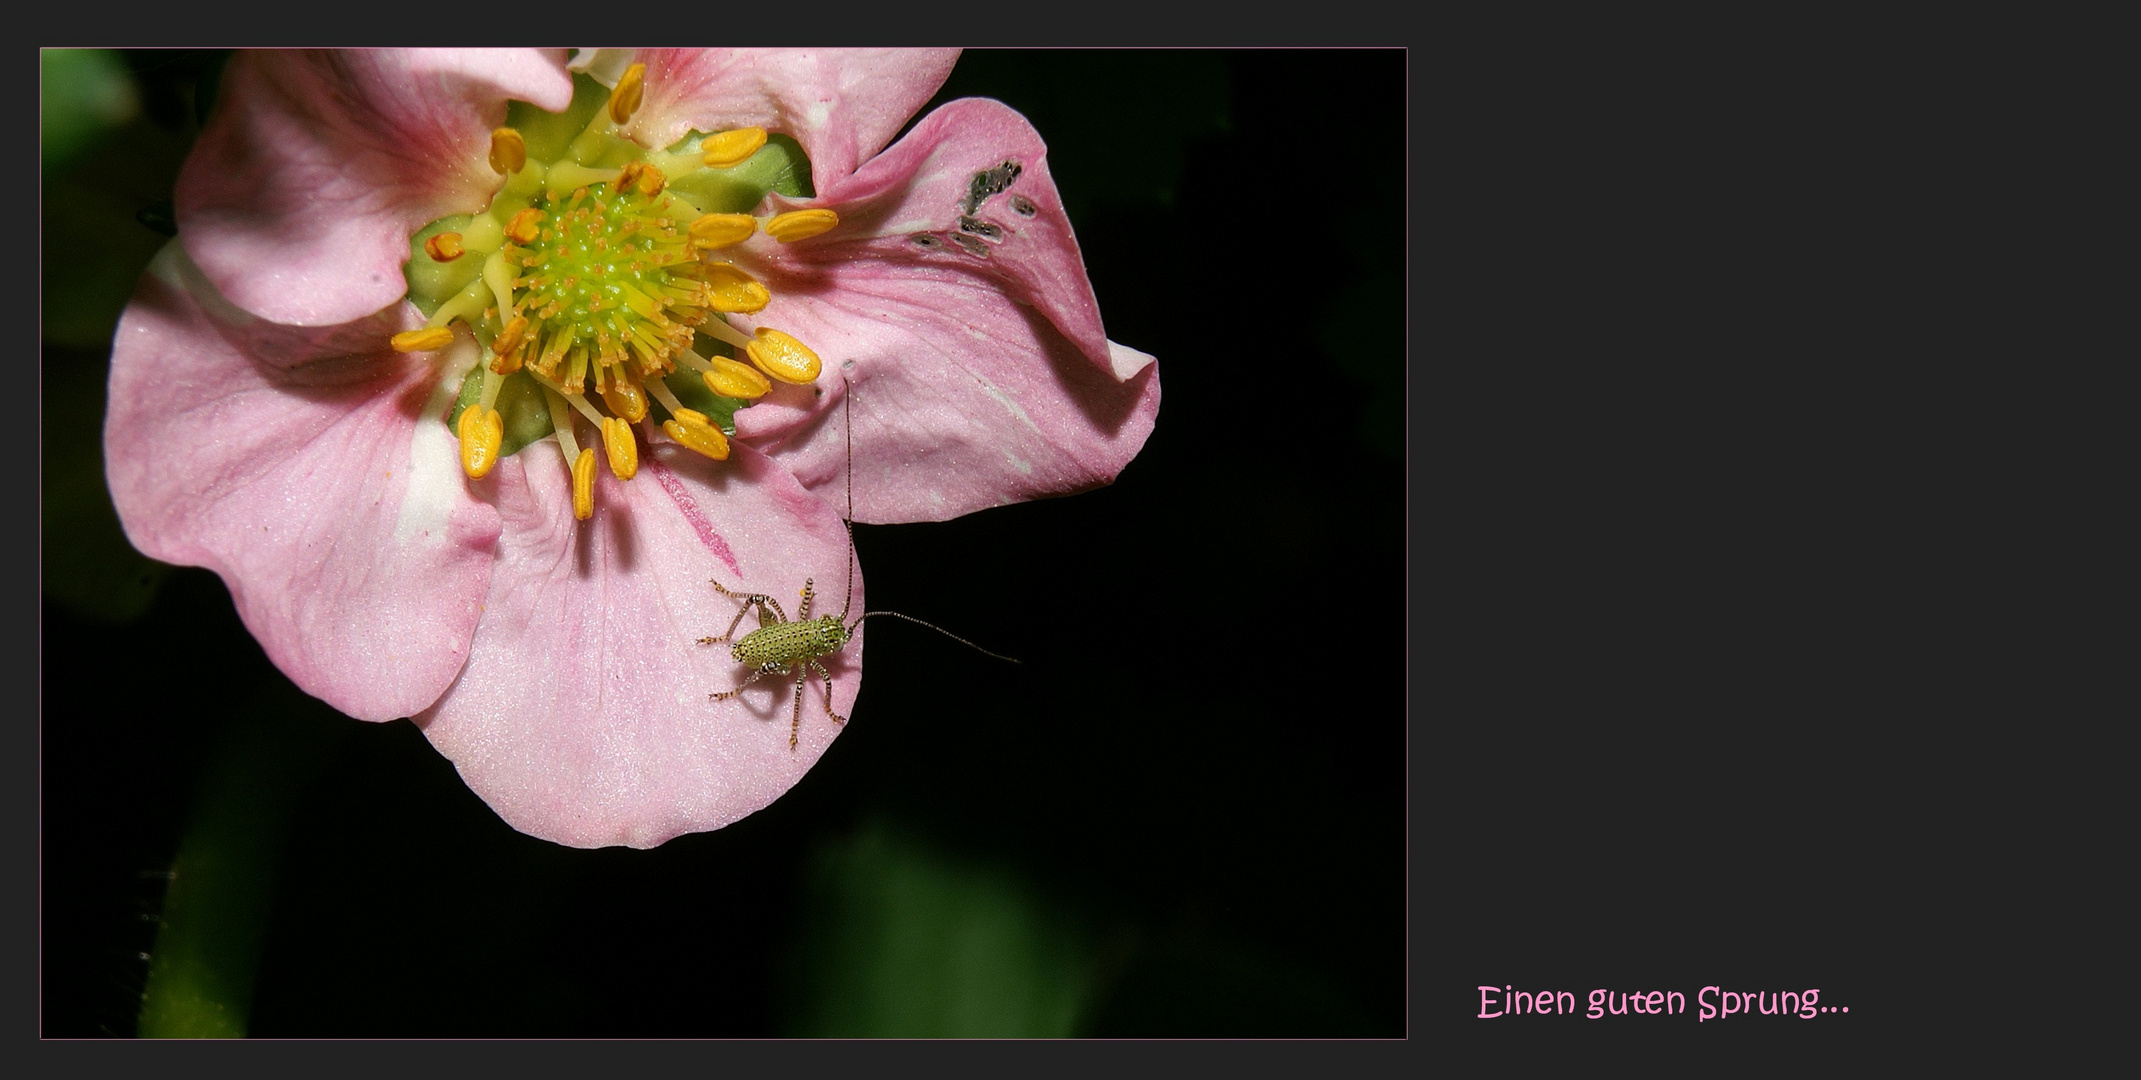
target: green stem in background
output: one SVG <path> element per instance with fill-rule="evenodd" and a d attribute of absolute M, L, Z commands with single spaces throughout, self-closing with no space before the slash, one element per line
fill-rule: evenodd
<path fill-rule="evenodd" d="M 307 714 L 321 707 L 284 682 L 232 716 L 222 740 L 206 763 L 190 821 L 179 844 L 148 969 L 137 1033 L 142 1038 L 238 1038 L 246 1036 L 272 895 L 275 862 L 300 784 L 331 738 L 332 726 Z"/>

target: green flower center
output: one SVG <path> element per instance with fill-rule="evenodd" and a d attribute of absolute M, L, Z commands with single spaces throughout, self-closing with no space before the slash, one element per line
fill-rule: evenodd
<path fill-rule="evenodd" d="M 694 327 L 706 322 L 715 300 L 702 275 L 688 236 L 667 213 L 676 210 L 674 197 L 649 196 L 632 187 L 615 194 L 611 183 L 579 188 L 557 204 L 547 197 L 537 200 L 521 227 L 528 240 L 503 247 L 506 265 L 515 273 L 507 329 L 520 340 L 503 345 L 494 337 L 493 349 L 517 351 L 517 360 L 564 387 L 585 387 L 591 375 L 596 393 L 667 374 L 695 341 Z"/>
<path fill-rule="evenodd" d="M 481 212 L 435 220 L 412 236 L 408 297 L 428 316 L 427 328 L 395 336 L 394 346 L 405 352 L 442 350 L 463 327 L 482 349 L 448 421 L 461 438 L 463 468 L 473 479 L 486 475 L 499 458 L 554 433 L 574 480 L 576 516 L 592 514 L 593 449 L 579 447 L 575 416 L 592 425 L 619 480 L 636 474 L 640 427 L 650 436 L 655 424 L 673 440 L 712 459 L 726 459 L 734 412 L 782 383 L 813 383 L 821 369 L 817 356 L 794 338 L 766 327 L 745 335 L 720 316 L 762 311 L 772 294 L 729 255 L 749 258 L 740 245 L 761 230 L 780 244 L 810 238 L 838 225 L 838 215 L 823 209 L 779 215 L 763 222 L 749 213 L 771 192 L 808 197 L 808 164 L 793 140 L 752 127 L 708 136 L 695 132 L 667 150 L 649 150 L 619 134 L 640 99 L 643 66 L 633 65 L 613 91 L 579 75 L 572 107 L 555 115 L 515 101 L 492 139 L 489 161 L 505 181 Z"/>

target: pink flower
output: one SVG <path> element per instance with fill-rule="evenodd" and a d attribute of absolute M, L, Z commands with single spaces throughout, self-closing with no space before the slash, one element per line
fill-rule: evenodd
<path fill-rule="evenodd" d="M 561 50 L 239 52 L 176 192 L 181 235 L 145 276 L 115 340 L 105 443 L 111 488 L 130 539 L 153 558 L 216 570 L 266 653 L 300 686 L 360 720 L 414 719 L 478 794 L 515 828 L 570 846 L 649 846 L 748 816 L 790 788 L 830 744 L 860 685 L 861 637 L 825 660 L 833 686 L 810 676 L 791 747 L 791 678 L 765 677 L 736 699 L 709 700 L 749 674 L 724 648 L 698 642 L 727 628 L 739 605 L 708 583 L 775 596 L 793 617 L 804 579 L 816 581 L 817 614 L 864 611 L 843 525 L 847 419 L 852 418 L 855 517 L 871 523 L 928 520 L 1109 483 L 1144 443 L 1157 410 L 1152 358 L 1109 342 L 1035 131 L 1001 103 L 968 99 L 946 105 L 885 146 L 947 75 L 955 54 L 935 51 L 667 50 L 581 55 L 578 83 Z M 806 155 L 814 196 L 785 179 Z"/>

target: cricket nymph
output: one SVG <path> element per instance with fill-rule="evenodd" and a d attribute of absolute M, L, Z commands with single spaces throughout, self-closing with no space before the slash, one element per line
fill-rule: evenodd
<path fill-rule="evenodd" d="M 736 696 L 765 675 L 794 675 L 790 750 L 798 745 L 802 696 L 810 672 L 815 671 L 823 681 L 827 716 L 843 725 L 847 719 L 832 711 L 832 675 L 819 661 L 846 648 L 854 627 L 844 624 L 845 610 L 839 615 L 809 616 L 815 599 L 814 582 L 807 578 L 802 592 L 798 619 L 790 621 L 776 599 L 766 594 L 734 592 L 717 581 L 710 582 L 717 591 L 743 603 L 724 635 L 697 639 L 702 645 L 732 642 L 731 657 L 751 668 L 750 674 L 732 690 L 710 693 L 709 700 L 725 700 Z M 736 629 L 754 606 L 758 610 L 759 628 L 735 640 Z"/>

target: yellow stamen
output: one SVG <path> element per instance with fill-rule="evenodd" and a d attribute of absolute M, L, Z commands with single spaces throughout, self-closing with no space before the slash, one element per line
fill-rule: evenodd
<path fill-rule="evenodd" d="M 726 357 L 715 356 L 707 358 L 709 369 L 703 372 L 702 378 L 709 389 L 716 394 L 727 397 L 754 400 L 771 391 L 771 383 L 757 369 Z"/>
<path fill-rule="evenodd" d="M 642 103 L 645 63 L 632 63 L 620 78 L 610 98 L 608 109 L 612 121 L 619 125 L 625 124 Z"/>
<path fill-rule="evenodd" d="M 693 247 L 704 250 L 715 250 L 733 245 L 749 238 L 757 229 L 756 219 L 747 214 L 733 213 L 717 213 L 702 216 L 693 221 L 689 228 Z"/>
<path fill-rule="evenodd" d="M 742 163 L 764 146 L 767 141 L 767 132 L 761 127 L 754 126 L 719 133 L 702 140 L 700 148 L 704 155 L 703 165 L 716 168 L 729 168 Z"/>
<path fill-rule="evenodd" d="M 643 194 L 651 198 L 660 193 L 666 184 L 666 176 L 659 168 L 649 163 L 635 161 L 627 164 L 621 168 L 615 181 L 615 188 L 620 193 L 635 187 Z"/>
<path fill-rule="evenodd" d="M 574 515 L 577 520 L 588 520 L 593 514 L 593 485 L 596 461 L 593 447 L 581 449 L 572 467 L 572 482 Z"/>
<path fill-rule="evenodd" d="M 540 223 L 544 215 L 542 211 L 532 207 L 527 207 L 517 212 L 507 225 L 506 233 L 509 238 L 522 245 L 534 243 L 540 236 Z"/>
<path fill-rule="evenodd" d="M 426 239 L 424 247 L 428 255 L 434 260 L 440 262 L 452 262 L 464 253 L 463 237 L 459 232 L 439 232 Z"/>
<path fill-rule="evenodd" d="M 503 250 L 493 252 L 486 259 L 481 278 L 483 286 L 488 288 L 497 304 L 497 312 L 501 314 L 514 311 L 512 287 L 515 271 L 511 261 Z"/>
<path fill-rule="evenodd" d="M 511 364 L 517 368 L 520 362 L 515 353 L 525 339 L 529 326 L 529 320 L 524 316 L 515 316 L 500 332 L 494 340 L 492 345 L 494 352 L 501 362 Z"/>
<path fill-rule="evenodd" d="M 632 423 L 637 423 L 647 415 L 648 407 L 644 391 L 637 383 L 619 380 L 599 392 L 601 398 L 614 414 Z"/>
<path fill-rule="evenodd" d="M 701 272 L 707 287 L 706 302 L 716 311 L 726 313 L 752 313 L 762 310 L 770 301 L 770 292 L 746 271 L 728 262 L 703 264 Z"/>
<path fill-rule="evenodd" d="M 471 478 L 486 476 L 501 460 L 504 434 L 498 389 L 519 372 L 540 389 L 557 446 L 572 478 L 575 518 L 592 518 L 598 456 L 621 481 L 636 477 L 642 424 L 652 416 L 675 443 L 716 461 L 732 455 L 731 440 L 708 415 L 685 407 L 662 378 L 688 369 L 727 405 L 761 399 L 782 383 L 814 383 L 823 370 L 818 354 L 785 332 L 731 327 L 722 316 L 759 314 L 769 306 L 776 277 L 764 279 L 706 252 L 751 245 L 761 228 L 782 244 L 822 234 L 842 224 L 834 210 L 814 209 L 761 218 L 743 213 L 700 214 L 697 206 L 707 187 L 668 188 L 668 173 L 723 185 L 719 169 L 741 169 L 770 144 L 767 129 L 753 126 L 708 136 L 675 152 L 642 152 L 624 144 L 627 130 L 645 104 L 648 64 L 631 64 L 616 82 L 604 107 L 557 160 L 539 160 L 555 132 L 531 143 L 514 126 L 492 130 L 487 164 L 506 179 L 491 203 L 467 221 L 429 225 L 417 267 L 438 280 L 439 301 L 427 329 L 393 335 L 394 347 L 406 353 L 446 349 L 456 342 L 455 324 L 466 324 L 483 350 L 482 390 L 457 418 L 463 467 Z M 711 360 L 692 348 L 700 333 L 734 348 Z M 442 272 L 438 265 L 471 255 L 481 268 Z M 583 418 L 600 433 L 584 443 Z"/>
<path fill-rule="evenodd" d="M 526 147 L 524 139 L 518 131 L 510 127 L 501 127 L 492 131 L 489 155 L 489 162 L 493 170 L 504 176 L 519 172 L 526 164 Z"/>
<path fill-rule="evenodd" d="M 482 479 L 496 465 L 502 441 L 502 417 L 498 410 L 472 406 L 463 411 L 458 427 L 461 460 L 466 474 L 472 479 Z"/>
<path fill-rule="evenodd" d="M 794 337 L 777 330 L 761 328 L 756 331 L 756 338 L 747 345 L 747 355 L 760 370 L 780 381 L 800 385 L 814 382 L 821 371 L 821 361 L 814 352 Z"/>
<path fill-rule="evenodd" d="M 621 480 L 631 480 L 636 473 L 638 461 L 635 436 L 630 423 L 622 417 L 605 417 L 601 424 L 601 432 L 612 472 Z"/>
<path fill-rule="evenodd" d="M 674 418 L 663 422 L 663 429 L 675 440 L 689 449 L 715 460 L 725 460 L 729 454 L 729 446 L 723 433 L 703 414 L 691 409 L 675 410 Z"/>
<path fill-rule="evenodd" d="M 577 460 L 580 450 L 573 434 L 571 412 L 563 396 L 555 388 L 554 384 L 545 381 L 538 377 L 537 382 L 545 387 L 543 396 L 561 454 L 568 465 Z"/>
<path fill-rule="evenodd" d="M 788 243 L 817 236 L 840 224 L 837 213 L 829 209 L 819 208 L 788 212 L 778 215 L 765 224 L 765 232 L 781 243 Z"/>
<path fill-rule="evenodd" d="M 453 338 L 452 331 L 443 325 L 416 330 L 400 332 L 392 336 L 389 343 L 396 351 L 406 353 L 433 351 L 449 345 Z"/>

